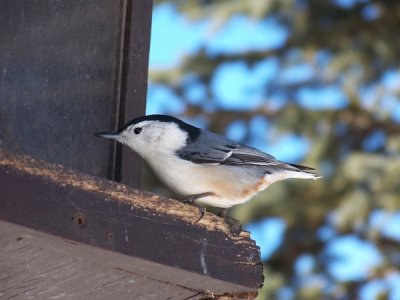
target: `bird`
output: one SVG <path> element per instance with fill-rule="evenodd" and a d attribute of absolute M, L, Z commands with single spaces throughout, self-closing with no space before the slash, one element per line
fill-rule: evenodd
<path fill-rule="evenodd" d="M 275 182 L 291 178 L 308 179 L 317 179 L 322 177 L 315 173 L 313 168 L 279 161 L 273 156 L 210 131 L 193 126 L 173 116 L 158 114 L 137 117 L 116 131 L 95 133 L 96 136 L 114 140 L 127 146 L 141 156 L 148 164 L 160 180 L 164 184 L 177 194 L 184 197 L 184 203 L 189 203 L 198 207 L 201 213 L 197 223 L 204 215 L 204 206 L 216 207 L 221 209 L 220 215 L 226 218 L 228 208 L 246 202 Z"/>

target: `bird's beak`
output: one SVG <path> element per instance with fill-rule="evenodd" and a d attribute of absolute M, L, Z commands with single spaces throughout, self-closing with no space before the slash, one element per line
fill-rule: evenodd
<path fill-rule="evenodd" d="M 98 132 L 100 133 L 95 133 L 95 136 L 109 139 L 118 139 L 120 137 L 120 133 L 118 132 Z"/>

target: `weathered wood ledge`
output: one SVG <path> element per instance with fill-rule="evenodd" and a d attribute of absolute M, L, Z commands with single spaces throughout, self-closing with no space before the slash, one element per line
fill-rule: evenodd
<path fill-rule="evenodd" d="M 61 166 L 34 159 L 24 155 L 18 155 L 0 148 L 0 219 L 52 234 L 67 239 L 76 241 L 192 272 L 233 284 L 232 289 L 228 291 L 221 285 L 206 285 L 199 280 L 191 284 L 190 289 L 207 290 L 213 294 L 237 293 L 243 295 L 247 293 L 254 296 L 263 281 L 259 249 L 246 231 L 236 235 L 231 234 L 229 228 L 221 218 L 206 212 L 204 217 L 197 223 L 193 224 L 199 215 L 198 209 L 175 200 L 136 190 L 125 185 L 67 169 Z"/>

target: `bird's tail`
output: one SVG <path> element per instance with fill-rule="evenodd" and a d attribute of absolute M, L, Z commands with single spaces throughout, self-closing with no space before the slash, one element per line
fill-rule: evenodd
<path fill-rule="evenodd" d="M 315 170 L 308 167 L 280 162 L 278 165 L 276 165 L 273 171 L 269 170 L 269 172 L 267 172 L 266 179 L 269 184 L 279 181 L 292 178 L 303 179 L 314 179 L 312 180 L 318 179 L 323 177 L 311 171 Z"/>
<path fill-rule="evenodd" d="M 314 179 L 312 180 L 318 179 L 323 177 L 313 172 L 315 169 L 308 167 L 300 165 L 292 164 L 286 164 L 291 167 L 285 169 L 285 173 L 287 177 L 285 178 L 290 178 L 309 179 Z"/>

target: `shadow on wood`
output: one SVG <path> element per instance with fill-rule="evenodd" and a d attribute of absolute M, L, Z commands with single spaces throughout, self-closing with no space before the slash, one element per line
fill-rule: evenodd
<path fill-rule="evenodd" d="M 125 185 L 73 171 L 61 166 L 33 159 L 27 156 L 13 154 L 4 150 L 0 150 L 0 190 L 2 191 L 0 215 L 1 219 L 69 239 L 176 268 L 199 274 L 203 277 L 231 283 L 228 291 L 226 286 L 211 281 L 193 280 L 180 284 L 196 291 L 207 291 L 214 294 L 237 293 L 245 297 L 253 297 L 263 282 L 262 269 L 258 248 L 247 232 L 242 232 L 236 236 L 231 234 L 228 227 L 221 218 L 207 212 L 198 223 L 192 224 L 199 216 L 198 209 L 175 200 L 136 190 Z M 174 271 L 171 271 L 170 275 L 173 282 Z M 126 264 L 134 263 L 127 260 Z"/>

